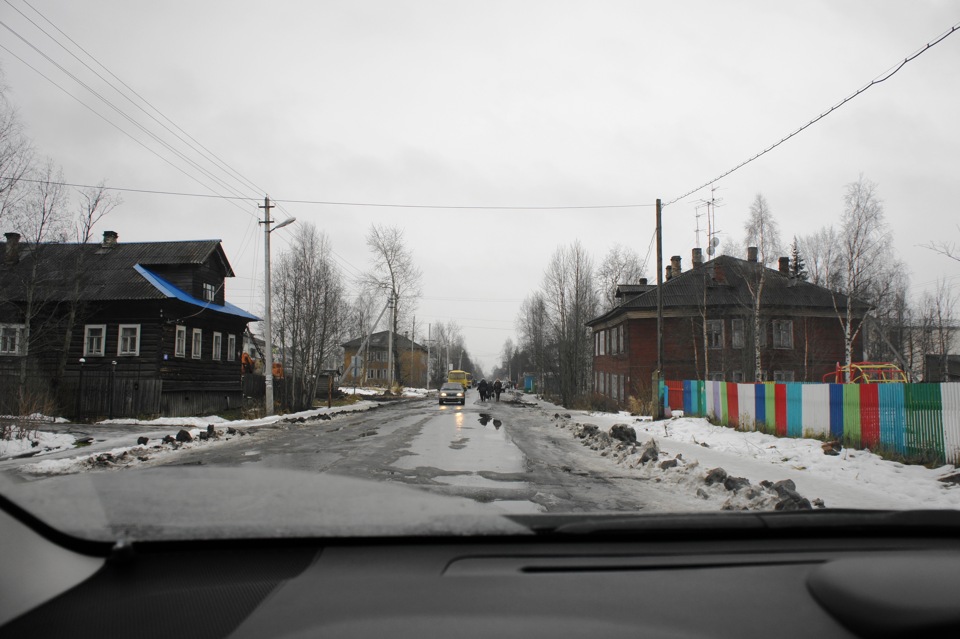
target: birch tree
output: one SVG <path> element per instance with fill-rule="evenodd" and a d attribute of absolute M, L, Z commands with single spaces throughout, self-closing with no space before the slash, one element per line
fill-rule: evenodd
<path fill-rule="evenodd" d="M 778 229 L 767 202 L 759 192 L 751 205 L 748 218 L 744 225 L 746 246 L 755 246 L 758 251 L 758 266 L 753 273 L 745 273 L 744 277 L 751 299 L 751 305 L 754 359 L 754 380 L 759 381 L 763 380 L 762 351 L 764 327 L 762 321 L 762 302 L 767 270 L 765 266 L 777 257 L 781 251 L 781 246 Z"/>
<path fill-rule="evenodd" d="M 855 304 L 870 301 L 870 288 L 877 285 L 885 266 L 891 261 L 891 244 L 884 217 L 884 209 L 878 197 L 876 184 L 861 176 L 856 182 L 847 185 L 844 200 L 844 210 L 842 215 L 838 258 L 836 266 L 842 279 L 843 300 L 839 300 L 837 295 L 833 296 L 834 308 L 843 332 L 845 357 L 845 362 L 848 367 L 853 360 L 853 346 L 863 327 L 863 321 L 856 318 Z M 845 381 L 850 381 L 848 371 Z"/>

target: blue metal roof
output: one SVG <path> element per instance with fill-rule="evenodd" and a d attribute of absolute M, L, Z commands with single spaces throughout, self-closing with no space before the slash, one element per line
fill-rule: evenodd
<path fill-rule="evenodd" d="M 230 303 L 220 305 L 198 299 L 188 294 L 156 274 L 137 263 L 133 268 L 159 291 L 167 297 L 174 298 L 189 304 L 213 311 L 239 317 L 253 321 L 260 321 L 260 318 Z"/>

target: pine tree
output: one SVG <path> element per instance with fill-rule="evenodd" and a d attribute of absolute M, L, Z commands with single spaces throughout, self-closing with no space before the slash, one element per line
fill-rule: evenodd
<path fill-rule="evenodd" d="M 794 236 L 791 248 L 791 275 L 795 278 L 802 281 L 808 281 L 808 273 L 806 269 L 805 261 L 800 253 L 797 236 Z"/>

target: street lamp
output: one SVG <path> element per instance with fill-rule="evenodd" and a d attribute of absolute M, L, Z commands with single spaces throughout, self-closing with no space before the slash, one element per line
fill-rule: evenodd
<path fill-rule="evenodd" d="M 272 348 L 271 297 L 271 276 L 270 266 L 271 262 L 270 239 L 270 233 L 294 222 L 297 218 L 291 217 L 281 222 L 271 229 L 270 209 L 274 206 L 270 202 L 269 197 L 265 197 L 264 204 L 259 207 L 265 210 L 265 220 L 258 222 L 264 225 L 264 237 L 265 247 L 264 251 L 265 267 L 265 351 L 264 364 L 265 386 L 265 415 L 273 415 L 274 411 L 273 375 L 272 370 L 273 363 Z"/>

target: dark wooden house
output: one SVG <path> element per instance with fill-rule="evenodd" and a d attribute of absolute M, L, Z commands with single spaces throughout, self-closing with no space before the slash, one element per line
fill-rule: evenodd
<path fill-rule="evenodd" d="M 246 324 L 259 318 L 225 301 L 225 279 L 235 275 L 219 240 L 120 243 L 115 232 L 105 232 L 102 243 L 25 244 L 16 234 L 7 233 L 0 284 L 0 391 L 20 404 L 6 409 L 55 411 L 60 414 L 90 418 L 202 415 L 240 406 L 242 398 L 240 355 Z"/>
<path fill-rule="evenodd" d="M 663 378 L 670 380 L 721 380 L 735 382 L 774 381 L 818 381 L 845 359 L 843 330 L 836 309 L 844 309 L 847 297 L 791 276 L 788 258 L 780 258 L 779 269 L 766 268 L 757 261 L 755 248 L 748 252 L 748 260 L 725 255 L 703 263 L 698 249 L 694 250 L 692 270 L 681 272 L 680 257 L 673 257 L 662 286 L 663 314 Z M 644 282 L 618 287 L 619 306 L 587 323 L 594 335 L 593 373 L 595 390 L 623 404 L 630 396 L 648 398 L 657 363 L 657 286 Z M 760 331 L 754 335 L 754 305 L 762 268 L 764 277 L 760 301 Z M 860 303 L 855 305 L 854 330 L 862 322 L 868 308 Z M 761 349 L 761 376 L 756 380 L 755 344 Z M 855 359 L 862 350 L 859 337 L 854 342 Z"/>

